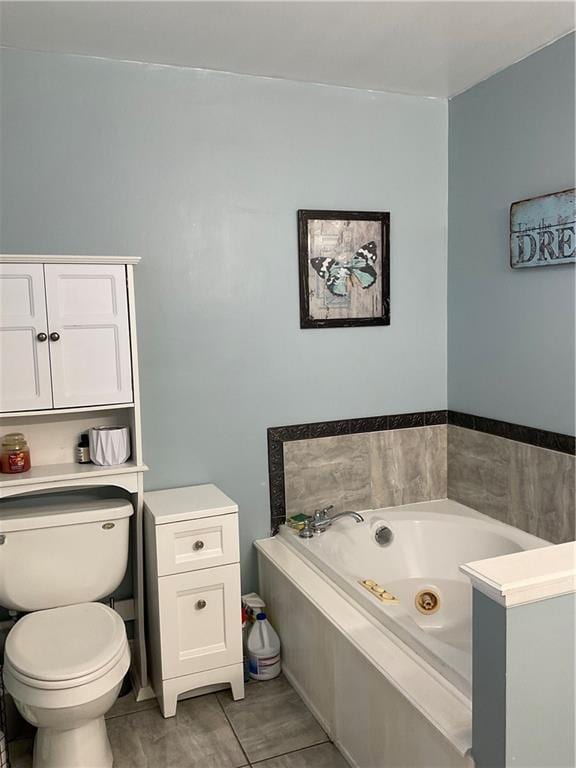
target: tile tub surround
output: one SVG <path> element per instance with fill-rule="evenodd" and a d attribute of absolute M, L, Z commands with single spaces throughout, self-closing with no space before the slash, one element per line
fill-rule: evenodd
<path fill-rule="evenodd" d="M 569 435 L 507 422 L 465 413 L 449 410 L 447 418 L 448 424 L 505 438 L 527 444 L 574 455 L 576 454 L 576 437 Z"/>
<path fill-rule="evenodd" d="M 497 519 L 557 544 L 573 540 L 575 535 L 576 458 L 571 454 L 450 424 L 448 428 L 448 497 L 474 508 Z"/>
<path fill-rule="evenodd" d="M 427 426 L 445 425 L 447 421 L 447 411 L 443 410 L 387 415 L 325 422 L 321 422 L 275 427 L 267 429 L 269 479 L 271 522 L 271 529 L 274 533 L 286 519 L 285 450 L 290 443 L 342 436 L 353 436 L 386 431 L 419 428 Z M 322 451 L 324 444 L 318 444 L 318 451 Z M 334 498 L 335 493 L 333 489 L 330 497 Z"/>
<path fill-rule="evenodd" d="M 301 699 L 283 676 L 272 681 L 248 684 L 246 700 L 234 702 L 226 691 L 180 701 L 176 717 L 163 719 L 155 700 L 137 703 L 131 694 L 120 698 L 107 716 L 107 727 L 114 756 L 114 768 L 241 768 L 254 765 L 260 768 L 346 768 L 346 763 Z M 31 739 L 24 739 L 10 743 L 12 768 L 32 768 Z"/>
<path fill-rule="evenodd" d="M 302 512 L 310 514 L 316 509 L 333 503 L 335 512 L 392 506 L 446 497 L 447 486 L 446 464 L 447 442 L 447 425 L 440 425 L 321 438 L 290 442 L 284 445 L 286 516 Z"/>
<path fill-rule="evenodd" d="M 576 452 L 576 437 L 454 411 L 427 411 L 421 412 L 268 428 L 269 483 L 272 533 L 291 514 L 310 511 L 338 499 L 335 508 L 397 505 L 423 500 L 448 497 L 466 504 L 487 514 L 557 543 L 574 538 L 574 456 Z M 441 427 L 448 424 L 444 472 L 438 459 L 440 455 L 432 427 Z M 457 432 L 469 433 L 467 441 Z M 444 493 L 437 490 L 444 483 Z"/>

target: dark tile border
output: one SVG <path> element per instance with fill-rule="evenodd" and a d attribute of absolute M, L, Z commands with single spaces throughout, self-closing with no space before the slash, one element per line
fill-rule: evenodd
<path fill-rule="evenodd" d="M 448 411 L 448 424 L 474 430 L 516 441 L 572 455 L 576 455 L 576 437 L 530 427 L 453 411 Z"/>
<path fill-rule="evenodd" d="M 285 504 L 284 462 L 283 446 L 285 442 L 343 435 L 446 424 L 457 426 L 572 455 L 576 455 L 576 438 L 571 436 L 454 411 L 438 410 L 314 423 L 300 424 L 267 428 L 271 528 L 272 534 L 276 533 L 280 524 L 284 522 L 286 513 Z"/>
<path fill-rule="evenodd" d="M 447 423 L 447 411 L 442 410 L 380 416 L 334 421 L 300 424 L 267 428 L 269 483 L 271 519 L 271 532 L 276 533 L 280 524 L 284 522 L 286 518 L 283 446 L 285 442 L 353 434 L 437 425 Z"/>

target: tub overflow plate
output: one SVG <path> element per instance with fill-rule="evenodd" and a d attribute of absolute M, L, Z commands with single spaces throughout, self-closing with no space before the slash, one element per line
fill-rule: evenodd
<path fill-rule="evenodd" d="M 440 608 L 440 597 L 433 589 L 425 589 L 418 592 L 415 598 L 415 606 L 419 612 L 426 615 L 434 613 Z"/>
<path fill-rule="evenodd" d="M 383 525 L 378 527 L 375 533 L 375 539 L 377 543 L 381 546 L 387 546 L 392 542 L 393 538 L 393 532 L 387 525 Z"/>

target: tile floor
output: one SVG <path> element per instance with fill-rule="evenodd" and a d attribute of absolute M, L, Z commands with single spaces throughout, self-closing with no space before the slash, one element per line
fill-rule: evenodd
<path fill-rule="evenodd" d="M 248 765 L 263 768 L 346 768 L 347 764 L 290 684 L 281 676 L 274 681 L 247 684 L 245 700 L 233 702 L 229 690 L 179 702 L 176 718 L 163 719 L 154 699 L 136 704 L 131 693 L 119 699 L 107 717 L 108 730 L 114 754 L 114 768 L 241 768 Z M 10 749 L 12 768 L 31 768 L 31 739 L 12 742 Z"/>

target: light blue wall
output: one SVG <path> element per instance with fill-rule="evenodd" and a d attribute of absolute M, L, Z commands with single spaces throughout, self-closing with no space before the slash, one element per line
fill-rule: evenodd
<path fill-rule="evenodd" d="M 507 766 L 527 768 L 575 768 L 576 758 L 576 594 L 567 594 L 561 596 L 511 608 L 507 611 L 506 708 L 507 712 L 506 743 Z"/>
<path fill-rule="evenodd" d="M 5 252 L 138 254 L 143 260 L 136 273 L 145 452 L 151 470 L 145 483 L 150 489 L 213 481 L 240 503 L 244 587 L 254 586 L 250 542 L 269 531 L 266 438 L 267 426 L 446 407 L 446 315 L 447 105 L 443 101 L 257 78 L 65 56 L 6 52 L 2 55 L 1 210 L 0 247 Z M 298 208 L 390 210 L 392 321 L 390 328 L 299 330 L 296 212 Z"/>
<path fill-rule="evenodd" d="M 474 588 L 473 607 L 473 719 L 472 752 L 477 768 L 573 768 L 576 763 L 575 721 L 576 715 L 576 640 L 574 632 L 576 625 L 576 595 L 568 594 L 505 608 Z"/>
<path fill-rule="evenodd" d="M 575 186 L 574 160 L 575 144 L 575 39 L 572 34 L 451 100 L 449 108 L 449 148 L 448 397 L 450 409 L 574 435 L 575 351 L 575 265 L 518 270 L 509 269 L 509 205 L 515 201 Z"/>

